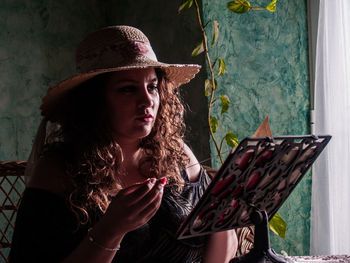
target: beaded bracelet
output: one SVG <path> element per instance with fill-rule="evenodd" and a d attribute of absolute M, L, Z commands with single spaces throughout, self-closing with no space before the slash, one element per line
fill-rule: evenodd
<path fill-rule="evenodd" d="M 109 248 L 102 245 L 97 242 L 96 242 L 95 238 L 91 235 L 91 232 L 92 228 L 89 228 L 88 231 L 88 240 L 93 244 L 100 248 L 105 250 L 108 251 L 114 252 L 119 250 L 120 249 L 120 245 L 119 245 L 115 248 Z"/>

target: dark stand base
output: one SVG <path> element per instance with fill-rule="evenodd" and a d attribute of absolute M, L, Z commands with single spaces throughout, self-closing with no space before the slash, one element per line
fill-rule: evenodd
<path fill-rule="evenodd" d="M 251 218 L 255 225 L 254 247 L 248 254 L 232 259 L 229 263 L 265 263 L 269 262 L 276 263 L 287 263 L 287 260 L 282 256 L 277 254 L 270 248 L 269 235 L 268 220 L 267 215 L 265 211 L 257 211 L 252 214 Z"/>

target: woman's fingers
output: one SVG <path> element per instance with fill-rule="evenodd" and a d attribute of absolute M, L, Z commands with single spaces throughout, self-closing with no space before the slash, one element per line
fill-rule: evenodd
<path fill-rule="evenodd" d="M 157 181 L 150 191 L 147 193 L 141 198 L 136 202 L 133 205 L 135 206 L 141 211 L 145 209 L 147 207 L 153 202 L 154 202 L 156 198 L 160 196 L 161 197 L 163 192 L 164 186 L 164 184 L 160 181 L 162 180 L 157 180 Z"/>
<path fill-rule="evenodd" d="M 162 201 L 163 191 L 160 191 L 152 201 L 145 206 L 144 207 L 143 209 L 139 211 L 139 217 L 141 218 L 145 218 L 145 223 L 149 221 L 154 215 L 158 210 Z"/>
<path fill-rule="evenodd" d="M 137 184 L 122 190 L 119 192 L 110 205 L 108 213 L 110 218 L 114 218 L 114 222 L 118 217 L 118 231 L 127 232 L 142 226 L 150 220 L 159 208 L 162 199 L 164 186 L 166 180 L 165 179 L 151 179 L 147 182 Z"/>
<path fill-rule="evenodd" d="M 166 180 L 165 178 L 157 181 L 156 185 L 152 188 L 152 190 L 144 196 L 144 198 L 137 203 L 138 209 L 138 217 L 146 219 L 146 222 L 156 213 L 160 206 L 162 199 L 164 187 Z"/>
<path fill-rule="evenodd" d="M 160 182 L 153 187 L 151 191 L 147 194 L 138 202 L 133 205 L 135 206 L 130 207 L 131 209 L 132 210 L 136 212 L 135 216 L 139 221 L 139 227 L 143 225 L 149 221 L 152 218 L 159 208 L 162 199 L 163 193 L 163 186 Z"/>
<path fill-rule="evenodd" d="M 125 197 L 127 196 L 128 207 L 129 206 L 138 205 L 142 210 L 142 206 L 147 206 L 147 204 L 151 202 L 155 197 L 158 192 L 159 191 L 163 190 L 166 180 L 165 178 L 158 179 L 158 180 L 154 178 L 150 178 L 150 179 L 141 184 L 137 184 L 125 189 L 125 190 L 126 191 L 122 190 L 121 196 Z"/>
<path fill-rule="evenodd" d="M 139 200 L 142 199 L 144 195 L 145 195 L 152 189 L 155 184 L 157 180 L 155 178 L 151 178 L 145 181 L 146 182 L 136 184 L 129 187 L 120 191 L 117 197 L 125 199 L 123 198 L 127 197 L 128 204 L 131 205 Z"/>

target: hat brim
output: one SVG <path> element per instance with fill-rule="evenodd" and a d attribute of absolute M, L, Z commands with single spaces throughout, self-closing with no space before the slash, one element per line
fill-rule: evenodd
<path fill-rule="evenodd" d="M 99 69 L 90 72 L 77 74 L 61 82 L 57 85 L 51 88 L 42 99 L 42 103 L 40 107 L 42 116 L 46 117 L 50 119 L 51 113 L 55 112 L 55 108 L 59 103 L 63 96 L 64 97 L 67 92 L 73 88 L 78 86 L 88 80 L 98 75 L 106 73 L 120 71 L 136 69 L 149 68 L 158 68 L 162 69 L 165 73 L 167 78 L 174 83 L 176 87 L 189 82 L 200 70 L 201 66 L 196 64 L 168 64 L 149 60 L 147 63 L 135 63 L 134 65 L 120 66 L 115 68 Z"/>

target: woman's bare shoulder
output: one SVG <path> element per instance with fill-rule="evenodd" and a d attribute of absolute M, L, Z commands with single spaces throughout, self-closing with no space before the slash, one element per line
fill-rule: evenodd
<path fill-rule="evenodd" d="M 64 162 L 62 158 L 59 154 L 53 153 L 48 153 L 50 154 L 45 154 L 39 159 L 34 167 L 32 176 L 30 178 L 28 185 L 30 187 L 38 188 L 43 189 L 62 196 L 64 195 L 67 189 L 67 177 L 64 166 Z"/>
<path fill-rule="evenodd" d="M 190 182 L 195 182 L 199 179 L 200 173 L 200 169 L 201 171 L 200 165 L 197 159 L 192 151 L 189 147 L 188 145 L 184 144 L 184 150 L 185 154 L 189 157 L 189 163 L 186 168 L 186 171 Z"/>

